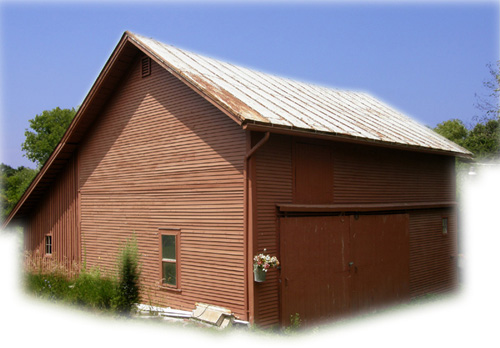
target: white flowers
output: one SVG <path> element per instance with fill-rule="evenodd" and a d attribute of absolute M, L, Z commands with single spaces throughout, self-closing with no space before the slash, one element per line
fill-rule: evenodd
<path fill-rule="evenodd" d="M 267 272 L 269 268 L 273 267 L 277 267 L 279 264 L 279 262 L 276 256 L 265 255 L 261 253 L 261 254 L 256 255 L 253 260 L 254 262 L 254 270 L 259 269 L 265 271 L 263 272 Z"/>

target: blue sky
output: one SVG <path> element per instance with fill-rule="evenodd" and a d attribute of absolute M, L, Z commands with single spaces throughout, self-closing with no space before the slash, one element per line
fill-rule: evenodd
<path fill-rule="evenodd" d="M 15 167 L 22 165 L 34 167 L 23 155 L 21 147 L 29 120 L 43 111 L 57 107 L 69 108 L 78 106 L 83 100 L 124 31 L 129 30 L 175 46 L 265 72 L 336 88 L 366 91 L 406 114 L 429 126 L 456 117 L 468 123 L 480 112 L 474 105 L 477 100 L 475 94 L 487 94 L 482 84 L 489 76 L 487 65 L 499 59 L 499 3 L 494 1 L 462 2 L 387 3 L 383 2 L 320 2 L 315 4 L 278 2 L 274 3 L 246 3 L 239 5 L 227 2 L 181 4 L 169 2 L 144 3 L 132 2 L 80 3 L 54 2 L 44 3 L 3 1 L 0 6 L 1 60 L 1 117 L 2 142 L 1 161 Z"/>

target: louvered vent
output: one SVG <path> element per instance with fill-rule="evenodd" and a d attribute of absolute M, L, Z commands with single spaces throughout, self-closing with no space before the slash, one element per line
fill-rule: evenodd
<path fill-rule="evenodd" d="M 143 57 L 141 63 L 141 76 L 144 77 L 149 76 L 151 73 L 151 59 L 148 57 Z"/>

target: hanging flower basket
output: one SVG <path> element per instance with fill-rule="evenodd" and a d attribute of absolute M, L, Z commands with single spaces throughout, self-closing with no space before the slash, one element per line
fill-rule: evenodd
<path fill-rule="evenodd" d="M 253 258 L 254 264 L 254 282 L 264 282 L 266 278 L 266 274 L 268 270 L 272 267 L 276 267 L 279 265 L 279 261 L 275 256 L 271 257 L 270 255 L 258 254 Z M 265 253 L 265 248 L 264 251 Z"/>

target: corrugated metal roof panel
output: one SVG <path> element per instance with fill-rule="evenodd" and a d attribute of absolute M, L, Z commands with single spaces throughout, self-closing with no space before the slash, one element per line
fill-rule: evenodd
<path fill-rule="evenodd" d="M 339 90 L 308 84 L 255 71 L 182 50 L 136 34 L 130 34 L 131 38 L 170 68 L 208 96 L 216 103 L 235 116 L 243 123 L 251 121 L 309 131 L 321 132 L 389 143 L 440 150 L 469 156 L 471 153 L 410 118 L 391 108 L 365 93 Z"/>

